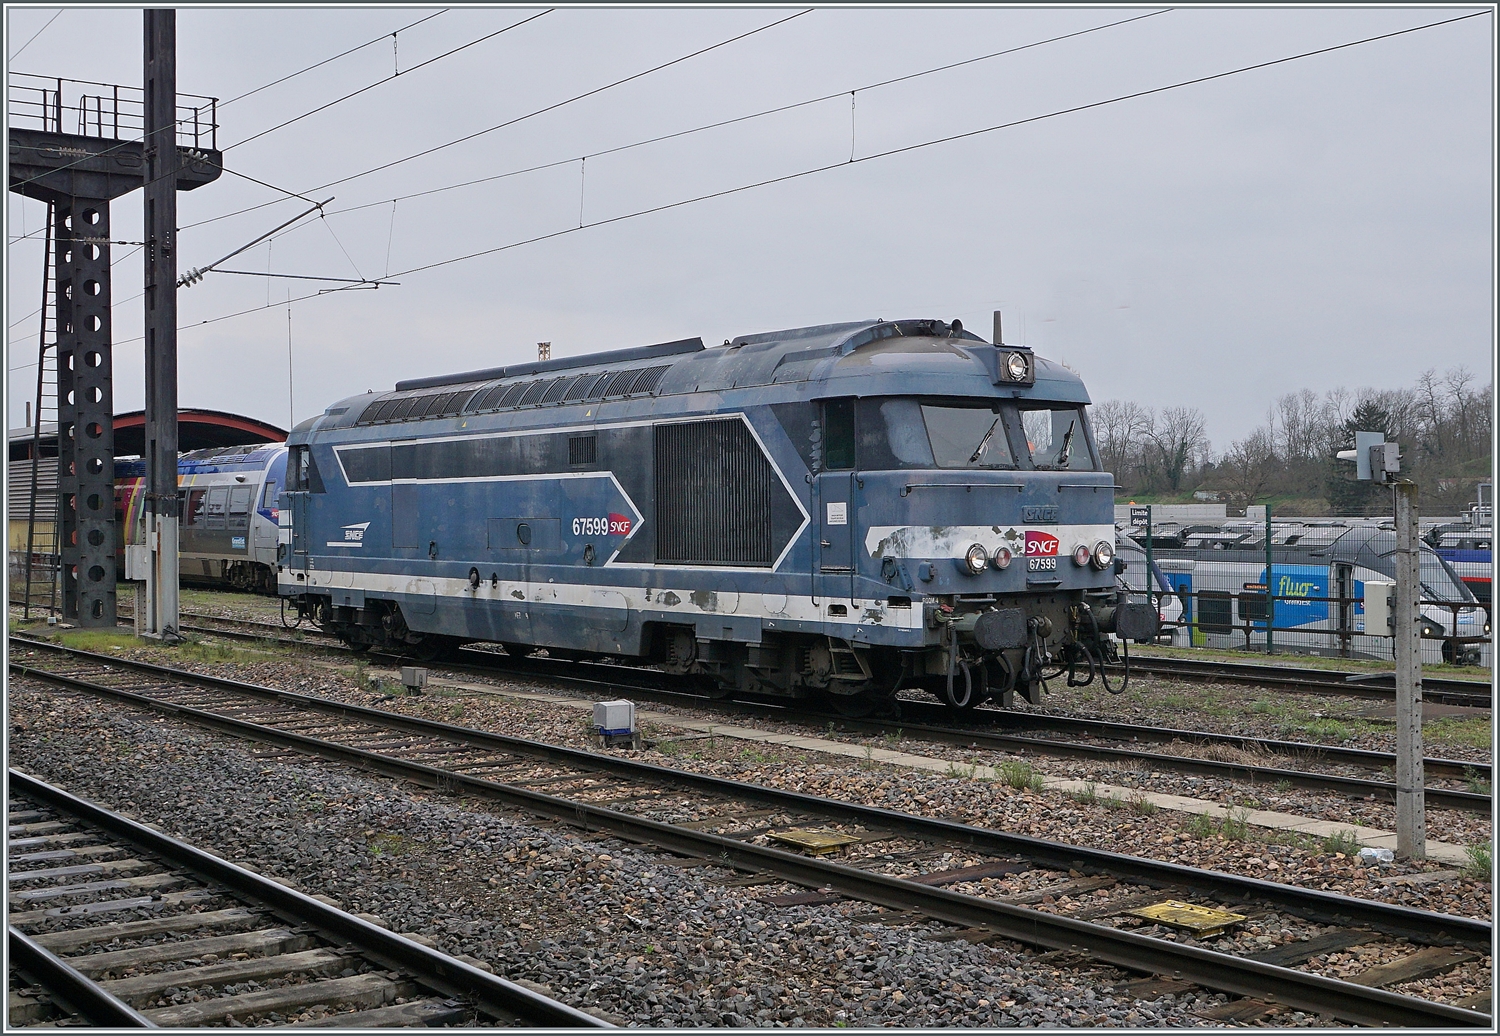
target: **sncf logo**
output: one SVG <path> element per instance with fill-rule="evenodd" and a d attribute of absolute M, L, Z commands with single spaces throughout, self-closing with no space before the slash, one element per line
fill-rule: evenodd
<path fill-rule="evenodd" d="M 1029 557 L 1057 557 L 1059 548 L 1059 541 L 1056 536 L 1042 531 L 1028 530 L 1025 535 L 1025 554 Z"/>

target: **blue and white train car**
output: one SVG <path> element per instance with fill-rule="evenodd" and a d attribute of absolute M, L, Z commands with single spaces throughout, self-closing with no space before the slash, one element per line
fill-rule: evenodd
<path fill-rule="evenodd" d="M 278 502 L 287 462 L 287 448 L 281 443 L 199 449 L 178 456 L 179 549 L 182 581 L 271 593 L 276 591 L 276 561 L 279 520 Z M 145 461 L 137 457 L 115 461 L 117 524 L 121 544 L 118 563 L 123 573 L 123 544 L 144 542 Z"/>
<path fill-rule="evenodd" d="M 716 688 L 790 697 L 827 694 L 848 708 L 879 704 L 902 686 L 930 687 L 960 707 L 1020 692 L 1039 701 L 1044 681 L 1067 671 L 1082 681 L 1114 650 L 1107 634 L 1155 635 L 1155 610 L 1116 604 L 1112 477 L 1101 468 L 1087 418 L 1088 394 L 1075 374 L 1020 347 L 987 344 L 955 321 L 907 320 L 838 324 L 743 337 L 707 350 L 699 339 L 400 383 L 395 391 L 348 398 L 294 429 L 283 507 L 280 591 L 316 622 L 355 645 L 424 653 L 467 639 L 504 643 L 510 650 L 634 657 L 676 672 L 705 674 Z"/>
<path fill-rule="evenodd" d="M 1194 644 L 1221 647 L 1263 647 L 1266 640 L 1266 586 L 1274 596 L 1274 642 L 1278 648 L 1317 654 L 1390 659 L 1393 641 L 1365 630 L 1363 601 L 1366 580 L 1394 582 L 1395 532 L 1371 523 L 1342 528 L 1312 527 L 1273 539 L 1269 580 L 1263 544 L 1252 544 L 1226 549 L 1159 549 L 1154 558 L 1187 607 L 1185 618 Z M 1436 552 L 1423 545 L 1420 561 L 1423 625 L 1423 658 L 1428 663 L 1465 661 L 1490 665 L 1490 646 L 1451 639 L 1487 637 L 1489 631 L 1486 615 L 1462 580 Z M 1323 598 L 1356 598 L 1352 604 Z"/>

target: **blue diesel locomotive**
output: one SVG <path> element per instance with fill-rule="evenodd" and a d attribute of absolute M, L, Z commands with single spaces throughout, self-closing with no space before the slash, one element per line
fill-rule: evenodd
<path fill-rule="evenodd" d="M 353 645 L 431 656 L 463 641 L 499 642 L 513 652 L 627 658 L 702 677 L 713 692 L 793 697 L 825 696 L 849 712 L 879 707 L 903 687 L 924 687 L 960 708 L 1021 695 L 1039 703 L 1048 678 L 1088 682 L 1117 651 L 1110 632 L 1131 640 L 1156 634 L 1156 610 L 1116 597 L 1112 475 L 1101 470 L 1079 377 L 1023 347 L 988 344 L 955 321 L 882 319 L 744 336 L 710 349 L 699 339 L 403 382 L 394 391 L 345 399 L 293 430 L 280 518 L 279 589 L 304 616 Z"/>

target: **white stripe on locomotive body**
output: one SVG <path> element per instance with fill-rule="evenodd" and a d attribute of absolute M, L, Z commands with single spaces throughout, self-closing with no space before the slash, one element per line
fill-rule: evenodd
<path fill-rule="evenodd" d="M 871 526 L 866 530 L 865 545 L 870 557 L 929 560 L 949 557 L 961 560 L 972 544 L 981 543 L 991 557 L 998 547 L 1003 546 L 1011 550 L 1017 564 L 1028 556 L 1026 548 L 1028 533 L 1053 537 L 1058 541 L 1054 552 L 1033 553 L 1029 556 L 1044 556 L 1068 559 L 1077 545 L 1086 545 L 1092 554 L 1096 544 L 1103 540 L 1114 546 L 1115 527 L 1111 524 L 1068 525 L 900 526 Z"/>
<path fill-rule="evenodd" d="M 924 622 L 921 604 L 893 608 L 886 600 L 795 596 L 790 594 L 726 591 L 704 593 L 698 590 L 575 583 L 482 582 L 475 588 L 468 579 L 308 568 L 305 581 L 298 581 L 285 570 L 280 579 L 280 593 L 295 594 L 312 591 L 346 589 L 371 594 L 432 596 L 489 603 L 502 607 L 518 601 L 547 605 L 633 611 L 682 616 L 730 615 L 763 619 L 767 629 L 775 629 L 775 621 L 812 622 L 853 627 L 876 625 L 905 630 L 922 630 Z M 844 606 L 847 617 L 830 616 L 829 605 Z"/>
<path fill-rule="evenodd" d="M 618 569 L 654 569 L 661 567 L 651 562 L 619 562 L 615 560 L 640 528 L 644 515 L 611 471 L 587 472 L 562 472 L 465 478 L 406 478 L 381 481 L 350 482 L 341 453 L 377 447 L 507 438 L 541 434 L 550 435 L 638 427 L 651 427 L 705 420 L 701 414 L 676 417 L 505 430 L 441 436 L 361 441 L 334 445 L 333 451 L 346 487 L 353 489 L 382 486 L 567 479 L 608 477 L 633 513 L 632 528 L 604 564 Z M 769 569 L 761 567 L 693 566 L 700 571 L 759 573 L 776 572 L 811 523 L 811 517 L 765 442 L 744 411 L 715 413 L 710 419 L 739 418 L 749 431 L 801 516 L 801 522 Z M 343 545 L 329 542 L 330 547 Z"/>

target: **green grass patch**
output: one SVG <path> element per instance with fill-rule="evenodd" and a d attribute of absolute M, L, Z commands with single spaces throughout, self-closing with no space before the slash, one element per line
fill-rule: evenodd
<path fill-rule="evenodd" d="M 1183 826 L 1183 830 L 1197 838 L 1211 838 L 1218 832 L 1218 827 L 1213 818 L 1206 814 L 1196 814 Z"/>
<path fill-rule="evenodd" d="M 1251 650 L 1197 647 L 1191 648 L 1156 645 L 1131 645 L 1132 656 L 1201 659 L 1277 665 L 1289 667 L 1352 672 L 1391 672 L 1390 661 L 1367 659 L 1350 659 L 1290 652 L 1279 649 L 1276 654 L 1268 656 L 1263 650 Z M 1472 666 L 1460 666 L 1423 662 L 1423 670 L 1437 675 L 1475 678 L 1480 682 L 1488 682 L 1491 675 L 1487 668 Z"/>
<path fill-rule="evenodd" d="M 1250 833 L 1250 826 L 1248 822 L 1248 810 L 1241 807 L 1231 810 L 1222 820 L 1219 826 L 1220 832 L 1226 839 L 1238 841 L 1248 840 Z"/>
<path fill-rule="evenodd" d="M 144 646 L 147 642 L 130 634 L 104 630 L 70 630 L 60 632 L 56 639 L 62 645 L 73 649 L 101 653 L 106 653 L 112 650 L 132 649 Z"/>
<path fill-rule="evenodd" d="M 1468 859 L 1462 870 L 1464 876 L 1473 880 L 1492 881 L 1493 864 L 1491 847 L 1487 844 L 1476 844 L 1466 847 L 1465 853 Z"/>
<path fill-rule="evenodd" d="M 1087 782 L 1082 790 L 1070 793 L 1070 796 L 1082 804 L 1089 805 L 1095 805 L 1099 803 L 1100 799 L 1095 782 Z"/>
<path fill-rule="evenodd" d="M 1329 718 L 1321 718 L 1300 725 L 1300 729 L 1309 736 L 1343 741 L 1350 739 L 1355 735 L 1350 726 L 1342 721 Z"/>
<path fill-rule="evenodd" d="M 1442 717 L 1423 724 L 1423 740 L 1429 743 L 1459 745 L 1480 748 L 1489 748 L 1492 744 L 1492 720 L 1488 717 Z"/>
<path fill-rule="evenodd" d="M 194 640 L 185 642 L 176 648 L 177 655 L 182 658 L 207 663 L 250 661 L 260 660 L 259 653 L 243 651 L 231 645 L 220 642 L 207 642 Z"/>
<path fill-rule="evenodd" d="M 1320 846 L 1322 852 L 1328 855 L 1333 855 L 1341 853 L 1347 857 L 1356 856 L 1360 849 L 1360 845 L 1354 831 L 1345 829 L 1324 837 L 1321 841 Z"/>
<path fill-rule="evenodd" d="M 996 768 L 1003 783 L 1017 789 L 1042 790 L 1042 778 L 1030 763 L 1020 760 L 1003 760 Z"/>
<path fill-rule="evenodd" d="M 1127 801 L 1132 811 L 1142 815 L 1151 815 L 1157 812 L 1159 807 L 1143 791 L 1130 797 Z"/>
<path fill-rule="evenodd" d="M 412 840 L 402 835 L 394 833 L 382 833 L 374 836 L 367 842 L 367 847 L 371 854 L 378 857 L 387 856 L 399 856 L 406 855 L 414 851 L 415 845 Z"/>

